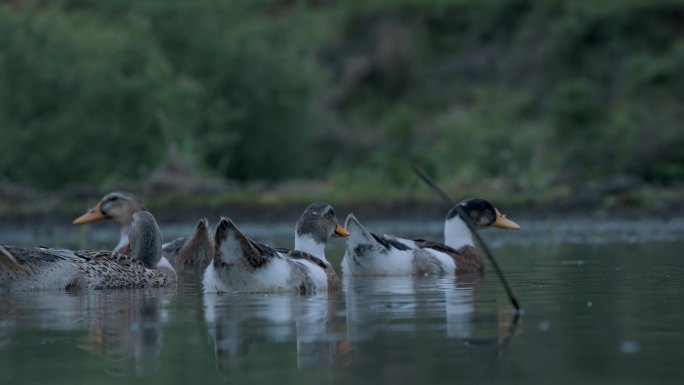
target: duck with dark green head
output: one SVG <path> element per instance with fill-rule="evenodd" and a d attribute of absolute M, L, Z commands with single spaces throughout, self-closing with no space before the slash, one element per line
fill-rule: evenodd
<path fill-rule="evenodd" d="M 485 268 L 484 260 L 473 243 L 473 236 L 464 219 L 459 216 L 458 210 L 454 207 L 448 212 L 444 227 L 444 242 L 434 242 L 417 239 L 413 240 L 387 235 L 380 236 L 370 232 L 351 214 L 346 218 L 345 227 L 351 234 L 346 243 L 346 250 L 342 263 L 342 268 L 345 275 L 443 275 L 483 273 Z M 519 225 L 507 218 L 487 200 L 474 198 L 463 201 L 457 204 L 479 230 L 492 227 L 507 229 L 519 229 Z"/>

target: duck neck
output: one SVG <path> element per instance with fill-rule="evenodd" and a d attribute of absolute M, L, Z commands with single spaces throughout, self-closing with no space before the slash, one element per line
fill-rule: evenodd
<path fill-rule="evenodd" d="M 314 256 L 328 263 L 328 262 L 325 256 L 325 243 L 320 243 L 314 240 L 314 238 L 307 234 L 299 235 L 295 234 L 295 244 L 294 249 L 296 250 L 305 252 Z"/>
<path fill-rule="evenodd" d="M 471 232 L 464 220 L 457 215 L 452 218 L 445 221 L 444 234 L 445 244 L 457 250 L 465 246 L 474 246 Z"/>
<path fill-rule="evenodd" d="M 129 243 L 129 235 L 131 227 L 131 226 L 130 222 L 129 224 L 121 226 L 120 237 L 119 243 L 116 245 L 113 251 L 119 253 L 121 253 L 126 247 Z"/>
<path fill-rule="evenodd" d="M 133 224 L 134 230 L 129 234 L 131 250 L 132 250 L 131 256 L 140 260 L 149 268 L 155 267 L 160 261 L 162 257 L 162 236 L 157 224 L 149 213 L 150 218 L 141 219 L 141 223 L 137 225 Z"/>
<path fill-rule="evenodd" d="M 139 242 L 135 242 L 135 244 L 131 244 L 132 251 L 131 256 L 140 260 L 149 268 L 153 268 L 158 264 L 161 259 L 162 255 L 161 250 L 161 243 L 156 240 L 152 239 L 144 239 Z"/>

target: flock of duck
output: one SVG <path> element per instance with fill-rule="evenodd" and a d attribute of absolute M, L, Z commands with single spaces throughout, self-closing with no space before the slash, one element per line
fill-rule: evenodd
<path fill-rule="evenodd" d="M 110 219 L 121 226 L 120 240 L 112 251 L 78 250 L 40 247 L 28 248 L 0 244 L 0 290 L 59 289 L 63 290 L 140 288 L 174 286 L 179 281 L 201 281 L 205 292 L 294 292 L 302 294 L 337 291 L 341 289 L 340 279 L 325 255 L 325 246 L 331 237 L 346 237 L 346 250 L 341 265 L 344 275 L 388 276 L 397 275 L 448 275 L 481 274 L 485 268 L 483 259 L 474 246 L 471 232 L 456 207 L 448 211 L 445 222 L 443 242 L 406 239 L 388 235 L 377 235 L 369 231 L 351 213 L 341 227 L 331 204 L 314 202 L 306 208 L 296 224 L 294 250 L 275 248 L 255 241 L 244 235 L 231 219 L 222 217 L 212 236 L 207 219 L 200 219 L 190 235 L 162 244 L 162 234 L 154 217 L 134 195 L 122 192 L 113 192 L 106 195 L 92 208 L 72 223 L 83 224 Z M 519 225 L 508 219 L 485 199 L 467 199 L 457 204 L 479 229 L 493 227 L 518 230 Z"/>

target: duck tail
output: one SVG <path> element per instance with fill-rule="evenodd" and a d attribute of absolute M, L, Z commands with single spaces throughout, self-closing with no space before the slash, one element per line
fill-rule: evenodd
<path fill-rule="evenodd" d="M 196 227 L 192 234 L 186 238 L 184 243 L 177 253 L 178 264 L 185 267 L 195 267 L 202 270 L 209 264 L 214 254 L 214 239 L 210 233 L 208 220 L 204 218 L 199 219 Z"/>
<path fill-rule="evenodd" d="M 214 259 L 219 258 L 228 263 L 234 262 L 241 259 L 247 261 L 252 267 L 256 268 L 261 266 L 268 261 L 269 257 L 273 257 L 272 249 L 266 250 L 242 234 L 233 221 L 229 218 L 222 217 L 217 227 L 214 239 L 215 243 L 215 252 Z"/>
<path fill-rule="evenodd" d="M 363 226 L 354 215 L 355 214 L 351 213 L 347 217 L 345 221 L 345 229 L 351 233 L 350 237 L 348 239 L 347 244 L 353 244 L 370 243 L 372 244 L 377 243 L 376 237 Z"/>

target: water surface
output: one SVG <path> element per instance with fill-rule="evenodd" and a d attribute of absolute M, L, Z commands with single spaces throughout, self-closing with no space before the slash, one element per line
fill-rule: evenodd
<path fill-rule="evenodd" d="M 435 384 L 484 382 L 495 383 L 588 383 L 605 384 L 682 383 L 684 371 L 680 362 L 684 336 L 684 267 L 680 250 L 684 247 L 682 221 L 586 222 L 522 222 L 525 232 L 485 232 L 523 307 L 524 314 L 516 318 L 492 269 L 483 278 L 469 281 L 449 278 L 345 278 L 342 294 L 313 296 L 237 294 L 203 295 L 199 287 L 190 285 L 172 289 L 67 293 L 56 291 L 0 294 L 0 384 L 56 383 L 73 384 L 112 383 L 179 384 L 212 382 L 289 383 Z M 436 222 L 416 229 L 406 224 L 373 224 L 382 230 L 439 238 L 440 225 Z M 291 245 L 289 226 L 273 229 L 250 226 L 257 238 L 284 246 Z M 341 255 L 340 241 L 334 241 L 328 254 L 338 262 Z"/>

